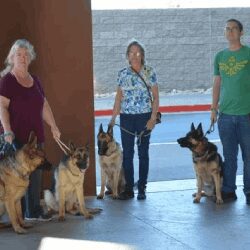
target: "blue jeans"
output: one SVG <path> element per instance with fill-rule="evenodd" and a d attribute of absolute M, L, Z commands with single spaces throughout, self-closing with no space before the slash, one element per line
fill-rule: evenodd
<path fill-rule="evenodd" d="M 133 190 L 134 180 L 134 166 L 133 162 L 134 154 L 135 136 L 130 134 L 126 132 L 121 129 L 121 138 L 123 150 L 123 166 L 125 175 L 126 185 L 129 190 Z M 147 181 L 149 169 L 149 151 L 150 135 L 148 136 L 142 136 L 141 140 L 138 146 L 139 168 L 139 180 L 138 185 L 143 186 L 147 184 Z M 133 133 L 139 134 L 144 130 L 147 123 L 151 116 L 151 113 L 145 113 L 141 114 L 120 114 L 120 126 Z M 144 133 L 148 134 L 149 130 Z"/>
<path fill-rule="evenodd" d="M 223 182 L 222 191 L 227 192 L 234 192 L 236 189 L 237 155 L 238 157 L 239 145 L 242 153 L 243 164 L 244 162 L 243 175 L 244 188 L 243 190 L 245 194 L 250 193 L 250 115 L 229 115 L 221 113 L 219 116 L 218 123 L 219 135 L 222 143 L 223 149 L 224 160 L 223 173 Z"/>

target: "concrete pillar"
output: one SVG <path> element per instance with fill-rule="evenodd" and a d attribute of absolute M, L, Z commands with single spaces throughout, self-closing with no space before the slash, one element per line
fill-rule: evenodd
<path fill-rule="evenodd" d="M 51 106 L 58 125 L 62 133 L 62 140 L 67 143 L 72 140 L 76 145 L 83 145 L 89 141 L 91 150 L 90 159 L 90 167 L 87 172 L 85 180 L 85 191 L 86 195 L 96 195 L 95 162 L 94 125 L 93 77 L 92 62 L 92 34 L 91 9 L 90 0 L 24 0 L 9 0 L 2 3 L 0 11 L 0 58 L 1 68 L 3 68 L 3 62 L 13 41 L 19 38 L 26 38 L 34 45 L 37 56 L 36 60 L 31 65 L 30 71 L 35 74 L 40 78 L 45 91 L 46 96 Z M 48 157 L 54 164 L 58 163 L 63 153 L 52 138 L 49 128 L 46 126 L 46 142 L 45 147 Z M 44 185 L 48 185 L 48 175 Z"/>

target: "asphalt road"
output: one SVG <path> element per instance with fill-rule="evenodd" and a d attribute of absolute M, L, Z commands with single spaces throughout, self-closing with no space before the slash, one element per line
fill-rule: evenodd
<path fill-rule="evenodd" d="M 201 113 L 162 114 L 162 123 L 157 125 L 153 131 L 151 136 L 150 153 L 150 167 L 148 181 L 165 181 L 170 180 L 191 179 L 195 178 L 191 156 L 191 152 L 187 149 L 179 146 L 176 141 L 180 137 L 182 137 L 189 131 L 192 121 L 196 127 L 201 121 L 205 133 L 210 128 L 210 113 L 206 112 Z M 220 153 L 222 154 L 222 147 L 219 138 L 217 126 L 216 124 L 214 132 L 207 135 L 208 139 L 216 144 Z M 106 130 L 110 117 L 97 117 L 95 123 L 96 136 L 100 125 L 102 123 L 105 131 Z M 138 160 L 136 146 L 135 149 L 134 165 L 135 171 L 135 181 L 138 177 Z M 120 142 L 120 129 L 116 125 L 114 128 L 114 136 L 117 141 Z M 98 159 L 96 159 L 97 169 L 96 176 L 97 174 L 97 185 L 100 185 L 100 169 Z M 239 156 L 239 165 L 238 174 L 242 174 L 242 162 L 240 154 Z M 97 150 L 95 155 L 98 157 Z M 120 122 L 118 118 L 116 122 Z"/>

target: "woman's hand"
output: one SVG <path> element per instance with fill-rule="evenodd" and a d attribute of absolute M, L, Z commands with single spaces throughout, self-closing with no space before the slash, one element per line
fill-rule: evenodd
<path fill-rule="evenodd" d="M 61 133 L 58 128 L 57 126 L 53 126 L 55 127 L 51 127 L 51 131 L 54 138 L 56 140 L 60 139 Z"/>
<path fill-rule="evenodd" d="M 14 133 L 11 131 L 6 131 L 8 132 L 4 132 L 4 140 L 9 143 L 12 144 L 13 141 L 15 136 L 14 137 Z"/>
<path fill-rule="evenodd" d="M 153 130 L 153 129 L 155 126 L 156 122 L 156 118 L 152 118 L 152 116 L 148 121 L 146 125 L 147 130 Z"/>
<path fill-rule="evenodd" d="M 113 116 L 110 121 L 109 124 L 109 126 L 112 126 L 112 128 L 115 124 L 116 117 Z"/>

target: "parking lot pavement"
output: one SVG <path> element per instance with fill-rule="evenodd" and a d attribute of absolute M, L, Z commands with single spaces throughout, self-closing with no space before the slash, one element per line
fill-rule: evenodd
<path fill-rule="evenodd" d="M 156 126 L 152 133 L 150 148 L 150 160 L 149 175 L 148 182 L 189 179 L 195 178 L 192 161 L 191 153 L 188 149 L 180 147 L 176 142 L 177 138 L 184 136 L 189 131 L 192 121 L 197 127 L 200 122 L 202 123 L 204 132 L 208 130 L 210 126 L 210 112 L 203 112 L 197 113 L 185 113 L 163 114 L 162 119 L 162 123 Z M 208 139 L 216 144 L 220 153 L 222 154 L 222 148 L 217 129 L 217 125 L 215 125 L 215 130 L 211 134 L 207 135 Z M 110 117 L 105 116 L 96 118 L 95 125 L 96 136 L 101 122 L 106 130 Z M 135 147 L 134 167 L 135 169 L 135 179 L 138 178 L 138 160 L 136 146 Z M 100 185 L 100 169 L 98 159 L 96 159 L 96 167 L 97 185 Z M 120 129 L 116 125 L 114 128 L 114 136 L 117 141 L 120 142 Z M 238 157 L 239 167 L 238 174 L 242 175 L 242 161 L 241 157 Z M 98 157 L 97 150 L 96 146 L 96 157 Z M 119 119 L 117 119 L 117 123 L 119 123 Z"/>

